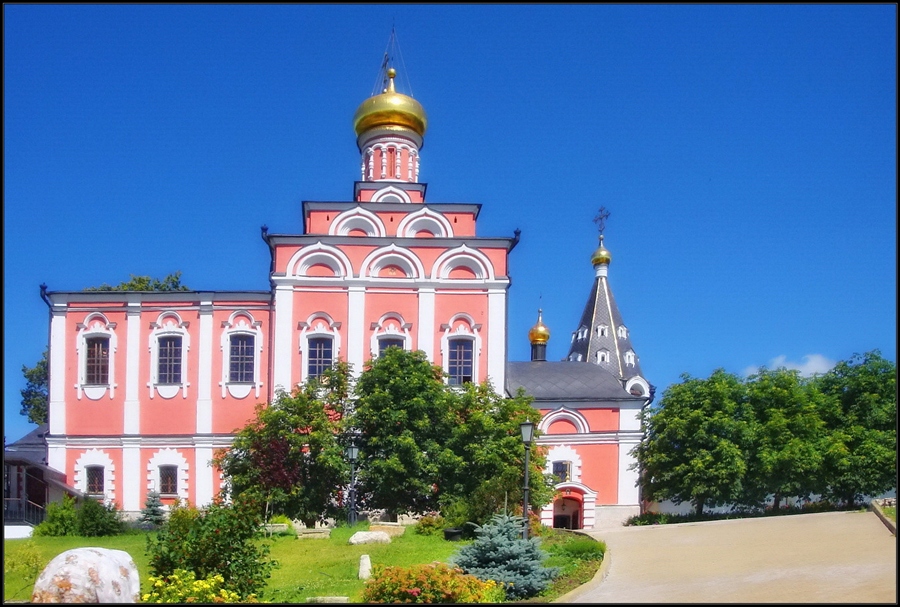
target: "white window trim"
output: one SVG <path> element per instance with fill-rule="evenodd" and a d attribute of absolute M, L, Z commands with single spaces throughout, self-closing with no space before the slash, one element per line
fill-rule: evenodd
<path fill-rule="evenodd" d="M 181 390 L 183 399 L 187 397 L 188 379 L 188 353 L 190 349 L 190 336 L 187 330 L 190 323 L 182 321 L 180 315 L 174 312 L 164 312 L 159 315 L 157 321 L 150 324 L 149 346 L 151 363 L 150 378 L 148 385 L 151 400 L 157 392 L 161 398 L 171 399 Z M 159 340 L 164 337 L 182 337 L 181 354 L 181 384 L 159 384 Z"/>
<path fill-rule="evenodd" d="M 160 484 L 160 479 L 159 466 L 172 465 L 178 467 L 177 486 L 177 496 L 183 500 L 187 500 L 189 496 L 189 465 L 185 457 L 178 451 L 172 448 L 165 448 L 156 451 L 147 463 L 147 490 L 159 492 Z M 171 494 L 160 494 L 169 498 Z"/>
<path fill-rule="evenodd" d="M 117 385 L 115 381 L 115 355 L 117 348 L 116 323 L 111 323 L 103 313 L 95 312 L 88 315 L 83 323 L 76 324 L 78 331 L 77 347 L 78 369 L 78 381 L 75 386 L 77 390 L 77 397 L 80 401 L 83 395 L 92 400 L 99 400 L 109 390 L 110 399 L 114 398 L 115 389 Z M 87 363 L 87 340 L 94 337 L 106 337 L 109 341 L 109 358 L 108 383 L 104 385 L 90 385 L 86 383 Z"/>
<path fill-rule="evenodd" d="M 482 325 L 475 323 L 473 318 L 469 315 L 464 313 L 455 314 L 447 323 L 440 325 L 443 332 L 441 339 L 441 346 L 442 368 L 445 374 L 449 374 L 449 348 L 451 339 L 460 338 L 470 338 L 473 342 L 473 356 L 472 383 L 480 383 L 480 364 L 482 345 L 481 331 Z"/>
<path fill-rule="evenodd" d="M 620 325 L 617 329 L 617 333 L 618 337 L 622 339 L 627 338 L 628 334 L 627 329 L 624 325 Z"/>
<path fill-rule="evenodd" d="M 309 340 L 319 337 L 327 337 L 332 339 L 332 361 L 337 362 L 340 358 L 341 344 L 340 331 L 341 323 L 335 321 L 326 312 L 317 312 L 309 316 L 307 321 L 298 323 L 299 335 L 299 341 L 298 348 L 300 353 L 301 373 L 301 384 L 308 380 L 309 353 Z"/>
<path fill-rule="evenodd" d="M 597 354 L 597 363 L 606 363 L 610 362 L 610 351 L 606 349 L 602 349 L 597 351 L 596 356 Z"/>
<path fill-rule="evenodd" d="M 74 472 L 74 485 L 86 495 L 88 492 L 86 468 L 90 466 L 99 466 L 104 468 L 104 495 L 105 501 L 115 501 L 115 466 L 112 459 L 105 451 L 94 448 L 86 451 L 75 461 Z"/>
<path fill-rule="evenodd" d="M 631 388 L 636 385 L 640 386 L 642 389 L 642 393 L 641 398 L 648 398 L 650 392 L 650 388 L 649 384 L 646 380 L 639 376 L 632 376 L 626 383 L 625 388 L 626 392 L 631 393 Z"/>
<path fill-rule="evenodd" d="M 373 202 L 388 202 L 411 203 L 411 200 L 407 192 L 401 188 L 393 186 L 387 186 L 389 187 L 382 188 L 373 193 L 371 200 Z M 397 200 L 393 200 L 393 198 L 397 198 Z"/>
<path fill-rule="evenodd" d="M 237 310 L 231 314 L 228 320 L 222 322 L 222 332 L 220 342 L 220 346 L 222 354 L 221 393 L 223 399 L 229 394 L 235 398 L 241 399 L 247 397 L 251 391 L 255 391 L 255 397 L 259 399 L 262 386 L 260 369 L 263 347 L 263 334 L 261 328 L 262 323 L 253 319 L 252 314 L 246 310 Z M 239 334 L 250 335 L 254 337 L 254 378 L 252 382 L 230 382 L 230 372 L 231 336 Z"/>
<path fill-rule="evenodd" d="M 577 451 L 570 446 L 565 445 L 551 447 L 547 454 L 545 473 L 552 475 L 552 465 L 554 461 L 567 461 L 571 462 L 570 479 L 561 483 L 556 483 L 556 485 L 568 484 L 581 482 L 583 460 Z"/>
<path fill-rule="evenodd" d="M 538 427 L 543 435 L 550 436 L 548 433 L 550 427 L 554 422 L 563 420 L 568 421 L 575 425 L 577 434 L 588 434 L 590 426 L 585 417 L 579 412 L 564 408 L 547 413 L 539 422 Z"/>
<path fill-rule="evenodd" d="M 597 331 L 598 337 L 604 337 L 608 335 L 608 326 L 606 325 L 598 325 L 597 327 Z"/>
<path fill-rule="evenodd" d="M 624 359 L 626 366 L 635 366 L 635 362 L 636 358 L 633 350 L 627 350 L 624 355 Z"/>
<path fill-rule="evenodd" d="M 408 351 L 412 350 L 410 332 L 413 324 L 405 322 L 400 314 L 391 312 L 382 316 L 378 321 L 371 324 L 369 329 L 373 331 L 370 341 L 370 357 L 374 359 L 379 357 L 379 340 L 383 338 L 388 338 L 399 339 L 403 341 L 403 348 Z"/>

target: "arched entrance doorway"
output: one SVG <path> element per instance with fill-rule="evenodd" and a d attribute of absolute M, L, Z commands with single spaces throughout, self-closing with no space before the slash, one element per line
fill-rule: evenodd
<path fill-rule="evenodd" d="M 584 512 L 582 495 L 570 490 L 566 490 L 564 494 L 559 496 L 554 502 L 553 507 L 553 527 L 565 529 L 579 529 L 583 528 L 583 516 Z"/>

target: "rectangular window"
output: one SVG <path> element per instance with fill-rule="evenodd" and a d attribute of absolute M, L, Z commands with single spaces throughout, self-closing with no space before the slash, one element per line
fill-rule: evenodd
<path fill-rule="evenodd" d="M 230 365 L 229 382 L 254 382 L 254 352 L 255 338 L 251 335 L 238 334 L 230 336 Z"/>
<path fill-rule="evenodd" d="M 308 378 L 317 377 L 323 373 L 325 369 L 331 368 L 333 361 L 333 340 L 330 338 L 313 338 L 309 340 L 308 357 Z"/>
<path fill-rule="evenodd" d="M 559 483 L 571 480 L 571 461 L 555 461 L 552 466 L 553 474 Z"/>
<path fill-rule="evenodd" d="M 158 367 L 158 383 L 163 384 L 181 384 L 182 354 L 182 338 L 179 336 L 169 336 L 159 338 Z"/>
<path fill-rule="evenodd" d="M 469 339 L 450 339 L 449 344 L 448 373 L 450 385 L 460 385 L 471 382 L 473 378 L 473 341 Z"/>
<path fill-rule="evenodd" d="M 109 339 L 106 337 L 93 337 L 86 340 L 86 364 L 85 383 L 91 385 L 104 385 L 109 383 Z"/>
<path fill-rule="evenodd" d="M 404 340 L 397 338 L 382 338 L 378 340 L 379 352 L 379 356 L 383 353 L 386 348 L 391 347 L 396 347 L 402 349 L 404 348 Z"/>
<path fill-rule="evenodd" d="M 98 495 L 102 496 L 105 492 L 104 481 L 104 466 L 88 466 L 85 468 L 87 479 L 87 494 L 96 496 Z"/>
<path fill-rule="evenodd" d="M 160 489 L 159 491 L 161 495 L 177 495 L 177 487 L 178 467 L 174 465 L 164 465 L 159 467 Z"/>

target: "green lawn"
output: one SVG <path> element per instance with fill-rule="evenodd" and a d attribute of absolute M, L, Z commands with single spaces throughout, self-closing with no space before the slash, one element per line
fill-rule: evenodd
<path fill-rule="evenodd" d="M 348 596 L 351 602 L 360 602 L 364 581 L 357 579 L 360 555 L 369 554 L 372 565 L 405 566 L 441 561 L 446 562 L 465 542 L 451 542 L 444 540 L 442 535 L 430 536 L 418 535 L 409 527 L 404 535 L 393 537 L 391 544 L 348 545 L 348 539 L 355 531 L 368 529 L 365 523 L 352 528 L 342 527 L 333 528 L 330 539 L 298 540 L 290 536 L 276 536 L 271 539 L 271 556 L 279 562 L 279 567 L 274 570 L 262 598 L 271 602 L 305 603 L 310 596 Z M 36 546 L 44 565 L 61 552 L 76 547 L 96 546 L 123 550 L 129 553 L 137 564 L 142 584 L 142 592 L 146 592 L 149 573 L 145 534 L 131 534 L 122 536 L 99 538 L 67 537 L 41 537 L 28 540 L 4 540 L 4 568 L 24 554 L 27 544 Z M 541 598 L 541 602 L 550 601 L 591 578 L 599 567 L 600 561 L 581 561 L 569 562 L 559 556 L 551 556 L 546 565 L 564 567 L 563 575 L 556 580 L 550 594 Z M 18 572 L 6 572 L 4 579 L 4 600 L 29 600 L 35 577 Z M 572 534 L 560 532 L 544 539 L 544 546 L 549 549 L 555 544 L 568 541 Z"/>
<path fill-rule="evenodd" d="M 895 506 L 893 507 L 885 507 L 882 509 L 885 515 L 895 522 L 896 522 L 896 508 Z"/>

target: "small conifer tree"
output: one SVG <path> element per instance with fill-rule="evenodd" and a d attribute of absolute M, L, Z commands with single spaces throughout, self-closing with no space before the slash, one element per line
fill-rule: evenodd
<path fill-rule="evenodd" d="M 159 493 L 155 491 L 150 491 L 147 496 L 144 509 L 142 509 L 140 521 L 157 527 L 163 524 L 165 520 L 165 514 Z"/>
<path fill-rule="evenodd" d="M 466 572 L 482 580 L 494 580 L 505 587 L 507 599 L 518 600 L 535 596 L 545 589 L 559 572 L 558 568 L 550 568 L 543 566 L 542 562 L 548 557 L 547 553 L 540 549 L 540 538 L 533 537 L 526 540 L 521 537 L 524 523 L 524 518 L 506 515 L 495 515 L 488 524 L 476 527 L 475 531 L 477 538 L 473 543 L 462 548 L 453 561 Z"/>

